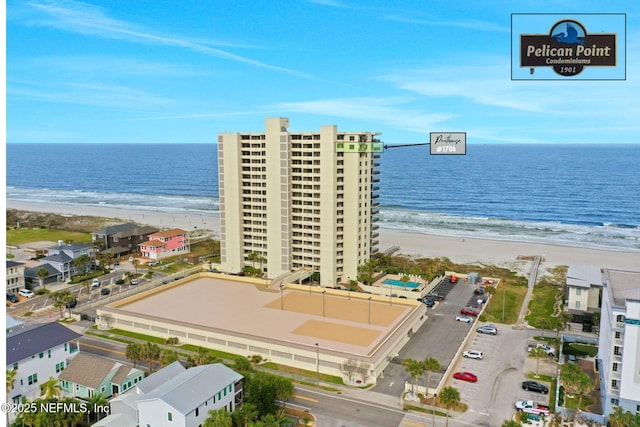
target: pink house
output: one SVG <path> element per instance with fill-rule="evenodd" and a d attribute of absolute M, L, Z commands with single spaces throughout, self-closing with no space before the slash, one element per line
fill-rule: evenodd
<path fill-rule="evenodd" d="M 148 235 L 149 241 L 138 244 L 141 255 L 147 258 L 156 260 L 168 257 L 189 253 L 190 251 L 190 244 L 188 232 L 181 229 L 173 229 L 162 231 Z"/>

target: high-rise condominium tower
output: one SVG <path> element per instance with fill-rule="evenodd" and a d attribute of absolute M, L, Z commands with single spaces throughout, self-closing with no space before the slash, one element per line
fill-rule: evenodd
<path fill-rule="evenodd" d="M 244 266 L 262 267 L 271 280 L 286 273 L 303 269 L 319 273 L 321 286 L 334 286 L 357 278 L 357 268 L 377 251 L 379 159 L 384 145 L 374 137 L 380 134 L 372 132 L 339 132 L 336 126 L 321 126 L 319 132 L 290 132 L 288 118 L 267 118 L 265 133 L 221 133 L 218 137 L 219 174 L 221 225 L 221 265 L 229 271 L 241 271 Z"/>

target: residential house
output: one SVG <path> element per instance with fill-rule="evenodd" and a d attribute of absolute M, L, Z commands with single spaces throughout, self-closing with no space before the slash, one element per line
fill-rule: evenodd
<path fill-rule="evenodd" d="M 78 352 L 78 344 L 77 340 L 81 335 L 57 322 L 53 322 L 15 329 L 7 335 L 6 344 L 6 370 L 14 370 L 18 372 L 13 385 L 9 391 L 7 398 L 15 403 L 19 403 L 23 397 L 31 400 L 40 396 L 40 385 L 52 377 L 56 378 L 68 365 L 70 361 Z"/>
<path fill-rule="evenodd" d="M 132 389 L 111 400 L 111 414 L 93 426 L 112 427 L 157 426 L 168 425 L 175 427 L 197 427 L 202 425 L 208 416 L 208 411 L 223 408 L 233 413 L 243 400 L 243 376 L 222 364 L 204 365 L 186 369 L 178 362 L 174 362 L 135 385 Z"/>
<path fill-rule="evenodd" d="M 48 256 L 39 259 L 40 265 L 26 270 L 25 275 L 31 283 L 39 284 L 40 280 L 36 272 L 42 268 L 47 269 L 51 274 L 45 279 L 45 283 L 56 281 L 64 281 L 69 279 L 75 275 L 82 274 L 82 270 L 93 268 L 95 264 L 95 246 L 91 244 L 73 243 L 75 244 L 63 244 L 61 240 L 58 245 L 48 249 Z M 73 261 L 83 255 L 87 255 L 89 260 L 86 266 L 77 266 L 73 265 Z"/>
<path fill-rule="evenodd" d="M 102 393 L 108 397 L 115 396 L 127 390 L 144 379 L 144 371 L 113 360 L 86 353 L 80 352 L 70 362 L 66 368 L 59 376 L 62 392 L 67 396 L 88 399 L 95 394 Z"/>
<path fill-rule="evenodd" d="M 9 260 L 6 260 L 6 283 L 7 287 L 6 291 L 16 293 L 21 289 L 25 287 L 25 264 Z"/>
<path fill-rule="evenodd" d="M 186 254 L 190 252 L 190 241 L 188 232 L 181 229 L 172 229 L 151 234 L 148 236 L 149 240 L 138 245 L 140 254 L 144 257 L 155 260 L 180 255 Z"/>
<path fill-rule="evenodd" d="M 598 349 L 598 362 L 599 386 L 604 414 L 607 417 L 618 405 L 626 411 L 636 413 L 640 411 L 640 271 L 631 271 L 604 269 L 604 285 L 602 295 L 602 307 L 600 321 Z"/>
<path fill-rule="evenodd" d="M 599 267 L 584 265 L 570 265 L 567 272 L 566 284 L 567 286 L 567 310 L 572 316 L 572 323 L 593 323 L 593 315 L 600 311 L 603 285 L 601 270 Z"/>
<path fill-rule="evenodd" d="M 134 252 L 137 248 L 139 243 L 147 241 L 149 235 L 158 231 L 158 229 L 150 226 L 142 226 L 131 223 L 125 223 L 106 227 L 91 233 L 93 241 L 100 249 L 101 253 L 112 253 L 117 257 Z"/>

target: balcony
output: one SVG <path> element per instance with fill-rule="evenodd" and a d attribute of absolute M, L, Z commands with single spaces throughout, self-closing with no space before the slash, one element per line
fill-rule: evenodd
<path fill-rule="evenodd" d="M 371 215 L 374 216 L 379 214 L 379 209 L 376 207 L 371 209 Z"/>
<path fill-rule="evenodd" d="M 371 242 L 371 246 L 374 247 L 375 247 L 379 245 L 379 241 L 377 240 L 372 240 Z"/>
<path fill-rule="evenodd" d="M 380 182 L 380 178 L 374 177 L 372 179 L 373 184 L 374 183 L 378 183 Z"/>
<path fill-rule="evenodd" d="M 371 238 L 374 239 L 379 237 L 379 233 L 378 232 L 374 232 L 373 234 L 372 232 Z"/>
<path fill-rule="evenodd" d="M 372 193 L 371 197 L 372 199 L 376 199 L 380 197 L 380 195 L 376 193 Z"/>

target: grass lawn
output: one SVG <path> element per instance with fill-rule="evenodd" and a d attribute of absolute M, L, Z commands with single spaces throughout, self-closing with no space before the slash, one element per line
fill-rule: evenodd
<path fill-rule="evenodd" d="M 529 304 L 529 313 L 524 319 L 532 326 L 538 328 L 542 328 L 543 324 L 543 320 L 547 321 L 551 324 L 544 326 L 548 329 L 553 329 L 556 324 L 561 322 L 560 318 L 551 317 L 554 312 L 554 305 L 556 301 L 556 295 L 560 292 L 560 288 L 558 286 L 546 284 L 539 284 L 534 287 L 532 299 Z"/>
<path fill-rule="evenodd" d="M 90 233 L 75 232 L 42 228 L 22 228 L 18 229 L 10 229 L 6 230 L 6 243 L 9 245 L 19 245 L 31 242 L 39 241 L 43 240 L 57 242 L 58 240 L 69 241 L 76 243 L 91 243 L 92 239 Z"/>
<path fill-rule="evenodd" d="M 259 365 L 268 369 L 280 372 L 284 372 L 301 376 L 311 379 L 317 379 L 317 372 L 310 371 L 283 365 L 276 364 L 272 362 L 268 362 Z M 342 378 L 336 376 L 324 374 L 320 373 L 320 381 L 325 382 L 343 385 Z"/>
<path fill-rule="evenodd" d="M 509 280 L 503 280 L 498 288 L 490 299 L 487 307 L 480 320 L 485 321 L 509 324 L 516 324 L 520 310 L 527 292 L 527 286 L 520 283 Z M 503 307 L 504 300 L 504 321 L 502 317 Z"/>
<path fill-rule="evenodd" d="M 579 399 L 579 395 L 575 394 L 570 394 L 571 398 L 565 391 L 565 398 L 564 407 L 571 409 L 576 409 L 578 404 Z M 583 411 L 588 411 L 587 408 L 592 405 L 593 405 L 594 401 L 590 396 L 583 396 L 580 409 Z"/>

